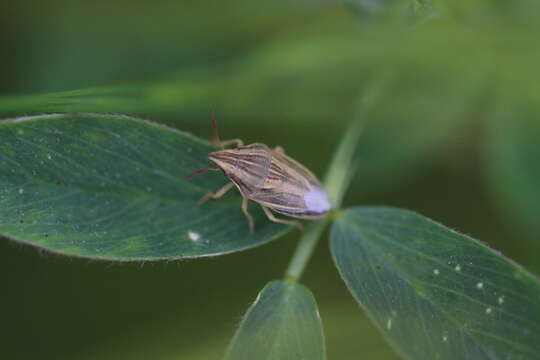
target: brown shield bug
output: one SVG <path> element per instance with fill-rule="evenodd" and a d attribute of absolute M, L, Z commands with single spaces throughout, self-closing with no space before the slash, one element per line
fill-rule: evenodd
<path fill-rule="evenodd" d="M 195 171 L 189 177 L 211 170 L 220 170 L 232 181 L 214 193 L 208 193 L 199 201 L 199 205 L 210 199 L 218 199 L 235 185 L 243 198 L 242 209 L 249 222 L 250 233 L 254 233 L 254 224 L 253 217 L 248 213 L 248 199 L 259 203 L 267 216 L 272 221 L 292 225 L 302 230 L 301 222 L 276 218 L 270 209 L 278 213 L 297 218 L 306 219 L 319 219 L 325 216 L 331 208 L 329 197 L 319 181 L 311 171 L 287 155 L 281 147 L 271 148 L 264 144 L 258 143 L 246 145 L 239 139 L 220 141 L 216 122 L 213 117 L 212 124 L 214 136 L 213 143 L 222 149 L 210 153 L 207 158 L 218 166 L 218 168 L 206 168 Z M 225 146 L 236 144 L 234 149 L 225 149 Z"/>

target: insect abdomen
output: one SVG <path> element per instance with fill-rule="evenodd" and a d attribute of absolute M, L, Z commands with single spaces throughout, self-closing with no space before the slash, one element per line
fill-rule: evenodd
<path fill-rule="evenodd" d="M 301 165 L 288 157 L 280 154 L 276 154 L 272 157 L 272 161 L 265 184 L 260 190 L 250 196 L 252 199 L 276 211 L 289 216 L 304 218 L 315 218 L 324 216 L 331 208 L 330 202 L 326 193 L 314 175 Z"/>

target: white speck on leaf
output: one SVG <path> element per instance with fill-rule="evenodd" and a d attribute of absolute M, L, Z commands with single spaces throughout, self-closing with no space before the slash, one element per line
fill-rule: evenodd
<path fill-rule="evenodd" d="M 392 319 L 390 318 L 387 320 L 386 327 L 389 330 L 393 329 L 392 328 Z"/>
<path fill-rule="evenodd" d="M 439 276 L 440 272 L 438 269 L 434 269 L 433 272 L 433 274 L 437 276 L 438 274 Z"/>
<path fill-rule="evenodd" d="M 498 299 L 498 304 L 501 305 L 504 303 L 504 296 L 500 296 Z"/>
<path fill-rule="evenodd" d="M 461 272 L 461 267 L 459 264 L 455 266 L 454 270 L 459 272 L 460 270 Z"/>
<path fill-rule="evenodd" d="M 486 314 L 491 314 L 492 310 L 492 308 L 491 307 L 487 307 L 486 310 Z"/>
<path fill-rule="evenodd" d="M 448 338 L 445 334 L 442 338 L 443 341 L 446 342 L 448 341 Z"/>
<path fill-rule="evenodd" d="M 24 193 L 24 189 L 21 188 L 18 190 L 19 194 L 23 194 Z"/>
<path fill-rule="evenodd" d="M 51 154 L 47 154 L 47 159 L 49 160 L 53 159 L 52 158 Z"/>
<path fill-rule="evenodd" d="M 191 230 L 190 231 L 189 229 L 187 234 L 189 239 L 193 241 L 198 241 L 200 239 L 201 235 L 198 233 Z"/>
<path fill-rule="evenodd" d="M 483 282 L 478 282 L 476 285 L 476 286 L 478 289 L 482 289 L 484 285 Z"/>

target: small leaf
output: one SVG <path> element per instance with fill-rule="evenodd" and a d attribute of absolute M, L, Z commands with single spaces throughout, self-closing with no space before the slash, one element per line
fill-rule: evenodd
<path fill-rule="evenodd" d="M 310 291 L 302 285 L 288 283 L 281 281 L 273 281 L 266 285 L 244 317 L 233 339 L 226 356 L 227 360 L 318 360 L 326 359 L 324 337 L 321 320 L 317 309 L 317 305 Z"/>
<path fill-rule="evenodd" d="M 458 233 L 415 213 L 399 209 L 359 207 L 346 210 L 334 225 L 331 234 L 331 249 L 336 264 L 350 291 L 397 351 L 409 359 L 511 359 L 515 360 L 536 358 L 540 352 L 540 288 L 538 280 L 515 263 L 470 237 Z"/>
<path fill-rule="evenodd" d="M 219 173 L 209 173 L 187 180 L 185 175 L 210 165 L 206 158 L 208 153 L 214 150 L 210 144 L 187 134 L 150 122 L 124 116 L 80 114 L 76 115 L 47 115 L 23 118 L 0 122 L 0 235 L 62 254 L 114 260 L 137 260 L 167 259 L 218 255 L 249 248 L 270 241 L 287 231 L 288 227 L 268 222 L 258 207 L 254 211 L 256 230 L 254 235 L 249 235 L 247 222 L 240 208 L 240 197 L 232 194 L 200 206 L 196 203 L 206 192 L 218 190 L 227 180 Z"/>

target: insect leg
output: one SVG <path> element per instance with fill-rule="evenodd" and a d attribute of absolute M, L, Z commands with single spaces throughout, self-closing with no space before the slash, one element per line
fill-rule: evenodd
<path fill-rule="evenodd" d="M 195 171 L 191 173 L 184 177 L 187 179 L 189 179 L 196 175 L 202 174 L 203 173 L 207 171 L 218 171 L 221 169 L 217 168 L 204 168 Z"/>
<path fill-rule="evenodd" d="M 269 220 L 273 221 L 274 222 L 286 224 L 291 225 L 296 227 L 300 230 L 302 231 L 303 230 L 303 226 L 300 222 L 292 220 L 288 220 L 276 218 L 272 212 L 266 207 L 265 206 L 261 206 Z"/>
<path fill-rule="evenodd" d="M 243 197 L 242 208 L 243 213 L 244 213 L 248 220 L 249 224 L 249 228 L 250 234 L 254 234 L 254 221 L 252 216 L 248 211 L 248 199 L 245 197 Z"/>
<path fill-rule="evenodd" d="M 217 145 L 222 148 L 229 145 L 234 144 L 238 147 L 244 146 L 244 144 L 242 140 L 240 139 L 230 139 L 232 140 L 218 141 L 216 145 Z"/>
<path fill-rule="evenodd" d="M 274 149 L 275 152 L 281 155 L 284 155 L 285 153 L 284 148 L 280 146 L 276 146 Z"/>
<path fill-rule="evenodd" d="M 217 191 L 218 192 L 212 193 L 213 192 L 208 193 L 199 200 L 198 204 L 200 205 L 204 203 L 210 199 L 218 199 L 221 197 L 235 185 L 231 182 L 230 182 Z"/>

